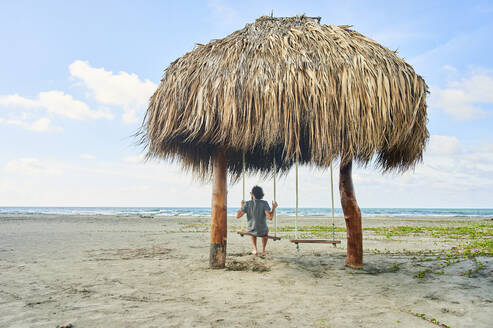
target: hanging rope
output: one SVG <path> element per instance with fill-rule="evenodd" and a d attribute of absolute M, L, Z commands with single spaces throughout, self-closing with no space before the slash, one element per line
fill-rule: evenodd
<path fill-rule="evenodd" d="M 246 163 L 245 158 L 245 154 L 243 151 L 242 158 L 242 173 L 243 191 L 243 202 L 245 202 L 245 194 L 246 196 L 245 189 L 245 173 Z M 242 222 L 242 230 L 246 231 L 246 220 L 244 225 Z"/>
<path fill-rule="evenodd" d="M 273 192 L 274 202 L 276 202 L 276 172 L 277 170 L 275 158 L 274 156 L 273 163 L 274 170 L 273 179 Z M 274 211 L 274 229 L 275 227 L 274 237 L 277 237 L 277 211 Z"/>
<path fill-rule="evenodd" d="M 333 178 L 333 174 L 332 161 L 330 165 L 331 185 L 331 196 L 332 214 L 332 240 L 335 240 L 335 222 L 334 203 L 334 197 Z M 334 247 L 336 246 L 335 242 L 334 244 L 333 243 Z"/>
<path fill-rule="evenodd" d="M 245 158 L 245 153 L 243 153 L 242 156 L 242 174 L 243 190 L 243 201 L 245 201 L 245 165 L 246 167 Z"/>
<path fill-rule="evenodd" d="M 299 199 L 298 190 L 298 159 L 296 159 L 295 169 L 296 175 L 296 201 L 295 220 L 295 238 L 298 239 L 298 197 Z"/>

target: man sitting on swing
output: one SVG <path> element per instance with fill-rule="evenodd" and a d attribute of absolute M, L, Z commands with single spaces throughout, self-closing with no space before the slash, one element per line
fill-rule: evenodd
<path fill-rule="evenodd" d="M 252 254 L 257 254 L 257 237 L 262 237 L 262 256 L 266 255 L 266 250 L 268 230 L 266 219 L 272 220 L 274 216 L 275 211 L 278 206 L 277 202 L 273 201 L 272 204 L 272 212 L 267 201 L 263 200 L 262 199 L 264 195 L 262 188 L 255 185 L 250 193 L 252 199 L 246 202 L 241 200 L 241 207 L 236 214 L 236 218 L 241 218 L 246 212 L 247 216 L 247 223 L 248 231 L 251 235 L 251 239 L 254 247 Z"/>

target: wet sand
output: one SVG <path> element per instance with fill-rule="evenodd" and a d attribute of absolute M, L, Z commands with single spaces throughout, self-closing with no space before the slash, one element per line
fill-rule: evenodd
<path fill-rule="evenodd" d="M 163 217 L 149 218 L 108 216 L 2 215 L 0 219 L 0 327 L 55 327 L 70 323 L 75 327 L 368 327 L 437 327 L 433 320 L 450 327 L 491 327 L 493 322 L 493 261 L 491 257 L 481 256 L 446 265 L 441 273 L 436 253 L 461 244 L 461 239 L 423 235 L 387 236 L 364 230 L 365 265 L 361 271 L 344 267 L 345 249 L 345 232 L 338 232 L 336 236 L 343 241 L 340 246 L 303 244 L 300 251 L 286 239 L 268 244 L 269 255 L 264 258 L 250 254 L 250 240 L 234 233 L 241 225 L 236 219 L 229 218 L 227 270 L 212 270 L 208 268 L 209 238 L 208 217 Z M 364 218 L 363 227 L 406 226 L 455 226 L 473 223 L 491 223 L 489 219 Z M 327 225 L 327 219 L 303 218 L 299 225 Z M 293 224 L 292 218 L 279 218 L 280 227 Z M 343 218 L 336 218 L 336 226 L 344 227 Z"/>

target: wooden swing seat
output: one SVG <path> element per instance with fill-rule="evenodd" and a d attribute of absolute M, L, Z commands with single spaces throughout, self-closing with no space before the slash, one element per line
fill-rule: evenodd
<path fill-rule="evenodd" d="M 310 243 L 329 244 L 340 244 L 341 242 L 342 241 L 338 240 L 320 239 L 294 239 L 289 241 L 292 243 L 298 244 L 301 243 Z"/>
<path fill-rule="evenodd" d="M 240 231 L 239 231 L 236 233 L 242 236 L 242 237 L 246 235 L 251 236 L 252 236 L 260 238 L 267 237 L 268 239 L 272 239 L 274 241 L 280 240 L 281 238 L 282 237 L 273 236 L 269 235 L 261 237 L 256 236 L 248 232 Z"/>

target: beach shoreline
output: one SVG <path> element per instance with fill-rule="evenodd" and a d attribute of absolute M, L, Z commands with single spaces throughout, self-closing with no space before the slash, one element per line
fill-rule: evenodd
<path fill-rule="evenodd" d="M 76 327 L 231 327 L 236 326 L 257 327 L 269 325 L 275 327 L 397 327 L 436 326 L 433 320 L 450 327 L 487 327 L 493 314 L 493 262 L 490 254 L 478 253 L 471 257 L 464 256 L 462 251 L 476 250 L 466 246 L 478 238 L 491 239 L 489 233 L 492 222 L 489 218 L 397 218 L 363 217 L 364 239 L 364 266 L 361 271 L 344 267 L 345 249 L 344 218 L 335 218 L 336 238 L 342 241 L 341 245 L 302 245 L 299 252 L 287 239 L 293 235 L 294 217 L 278 217 L 280 242 L 268 242 L 269 255 L 265 258 L 250 255 L 250 241 L 235 234 L 245 223 L 228 216 L 227 270 L 212 270 L 208 268 L 210 217 L 160 217 L 77 215 L 0 215 L 0 327 L 53 327 L 69 323 Z M 299 234 L 306 237 L 331 236 L 331 224 L 326 217 L 302 217 L 299 222 Z M 469 227 L 485 232 L 480 236 L 468 237 Z"/>

